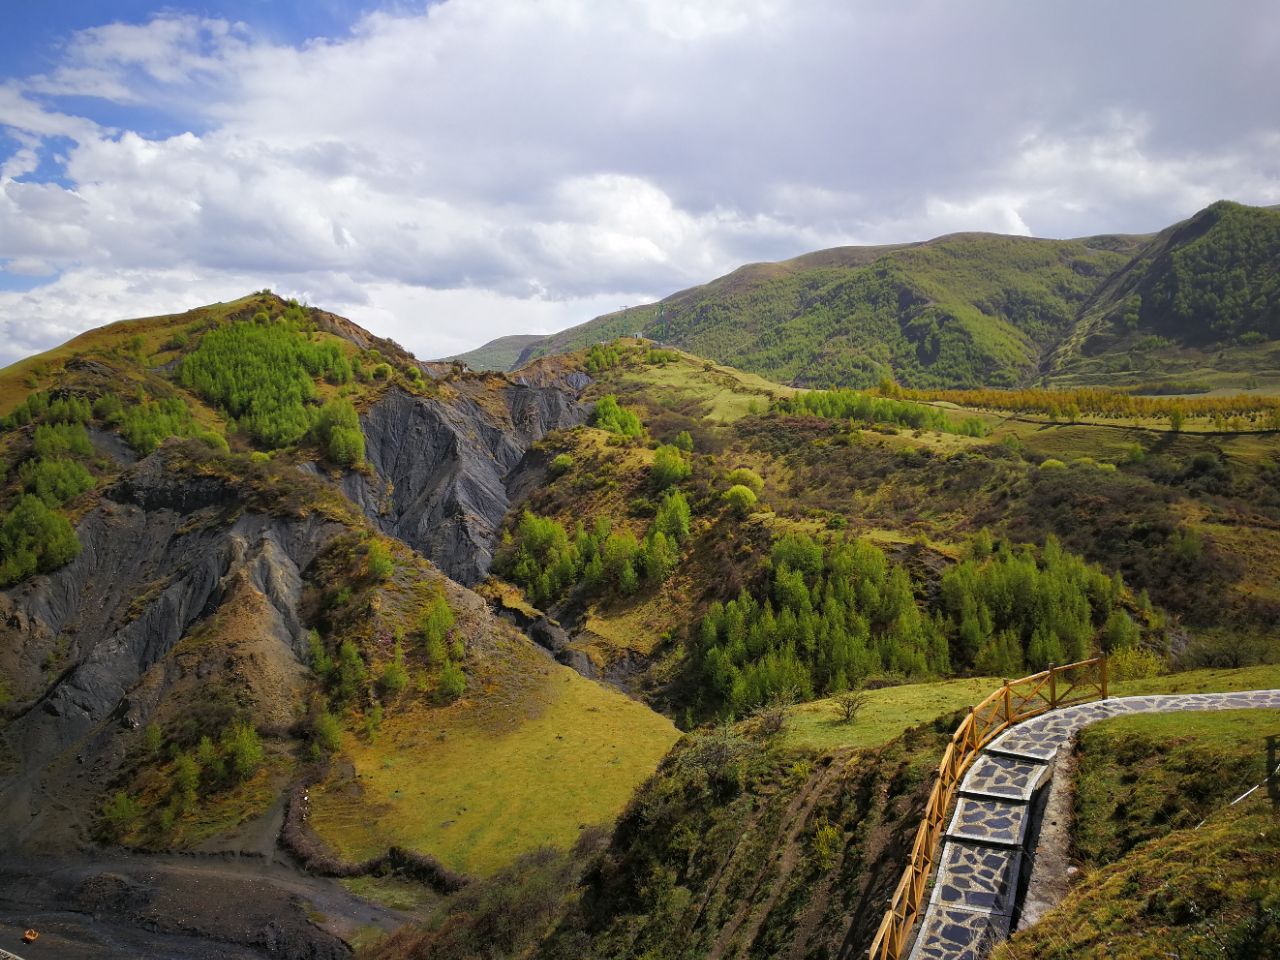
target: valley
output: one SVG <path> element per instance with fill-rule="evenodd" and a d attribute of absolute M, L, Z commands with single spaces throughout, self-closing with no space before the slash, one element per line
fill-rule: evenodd
<path fill-rule="evenodd" d="M 66 955 L 183 955 L 173 936 L 213 955 L 411 957 L 853 957 L 865 953 L 904 865 L 943 750 L 964 711 L 1008 678 L 1107 653 L 1115 694 L 1279 688 L 1280 459 L 1265 252 L 1252 259 L 1262 286 L 1211 347 L 1143 307 L 1130 333 L 1116 311 L 1136 294 L 1160 304 L 1170 276 L 1196 278 L 1213 250 L 1269 234 L 1271 212 L 1221 205 L 1162 235 L 1048 243 L 968 235 L 886 249 L 830 251 L 737 274 L 649 309 L 521 347 L 526 363 L 512 372 L 470 372 L 463 362 L 423 362 L 339 316 L 264 292 L 182 314 L 115 323 L 0 372 L 0 838 L 0 930 L 37 915 Z M 1178 350 L 1223 361 L 1205 390 L 1145 390 L 1157 378 L 1190 376 Z M 867 364 L 821 339 L 837 326 L 889 353 Z M 241 885 L 260 891 L 255 913 L 229 913 Z M 1257 740 L 1274 718 L 1258 715 L 1231 734 Z M 1125 352 L 1159 359 L 1139 372 L 1114 365 Z M 795 330 L 783 292 L 813 308 Z M 706 318 L 738 317 L 733 341 Z M 973 303 L 1002 303 L 997 324 Z M 1232 379 L 1245 355 L 1250 387 Z"/>

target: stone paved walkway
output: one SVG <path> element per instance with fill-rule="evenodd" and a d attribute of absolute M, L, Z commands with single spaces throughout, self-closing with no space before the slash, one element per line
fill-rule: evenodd
<path fill-rule="evenodd" d="M 1280 708 L 1280 689 L 1216 694 L 1177 694 L 1114 698 L 1071 706 L 1048 712 L 1010 728 L 989 744 L 970 767 L 960 787 L 955 812 L 947 829 L 936 881 L 909 960 L 978 960 L 1009 935 L 1035 793 L 1051 778 L 1054 758 L 1082 727 L 1101 720 L 1134 713 L 1261 708 Z"/>

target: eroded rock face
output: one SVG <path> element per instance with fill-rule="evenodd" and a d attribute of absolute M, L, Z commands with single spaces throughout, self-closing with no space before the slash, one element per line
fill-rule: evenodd
<path fill-rule="evenodd" d="M 343 479 L 343 490 L 383 531 L 419 550 L 454 580 L 471 585 L 489 575 L 498 528 L 511 503 L 511 491 L 521 473 L 530 446 L 551 431 L 576 426 L 585 420 L 588 408 L 579 400 L 579 391 L 589 382 L 578 373 L 576 381 L 566 378 L 529 383 L 515 383 L 492 379 L 459 381 L 448 399 L 416 397 L 394 389 L 362 416 L 369 464 L 376 477 L 353 473 Z"/>
<path fill-rule="evenodd" d="M 229 670 L 237 668 L 236 644 L 220 647 L 215 664 L 176 663 L 170 654 L 192 627 L 216 614 L 230 596 L 238 599 L 245 637 L 244 672 L 268 675 L 284 697 L 302 680 L 305 637 L 299 615 L 303 571 L 342 526 L 321 519 L 289 520 L 240 511 L 234 492 L 216 479 L 193 480 L 167 474 L 158 453 L 125 475 L 79 525 L 82 554 L 65 568 L 0 593 L 0 649 L 7 675 L 15 678 L 19 712 L 2 734 L 9 753 L 21 761 L 8 778 L 0 778 L 0 850 L 64 834 L 77 798 L 101 786 L 121 760 L 119 729 L 141 725 L 174 685 L 197 683 L 194 670 Z"/>

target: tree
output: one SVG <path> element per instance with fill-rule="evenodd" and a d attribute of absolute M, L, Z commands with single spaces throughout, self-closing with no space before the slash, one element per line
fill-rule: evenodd
<path fill-rule="evenodd" d="M 678 543 L 684 541 L 690 534 L 691 511 L 687 500 L 680 490 L 667 491 L 660 503 L 655 517 L 653 529 Z"/>
<path fill-rule="evenodd" d="M 397 641 L 394 647 L 392 662 L 384 668 L 379 678 L 379 685 L 385 698 L 393 698 L 399 695 L 408 684 L 408 672 L 405 665 L 404 655 L 402 645 Z"/>
<path fill-rule="evenodd" d="M 257 770 L 265 756 L 263 747 L 255 729 L 249 723 L 241 722 L 232 725 L 222 736 L 222 748 L 227 757 L 230 774 L 240 781 L 248 780 Z"/>
<path fill-rule="evenodd" d="M 758 500 L 757 496 L 749 487 L 742 485 L 734 485 L 723 494 L 723 498 L 734 514 L 740 517 L 745 517 Z"/>
<path fill-rule="evenodd" d="M 390 578 L 394 572 L 395 566 L 392 556 L 386 545 L 378 541 L 374 541 L 369 544 L 367 555 L 367 569 L 369 577 L 376 581 L 384 581 Z"/>
<path fill-rule="evenodd" d="M 153 722 L 144 727 L 143 738 L 143 748 L 148 756 L 154 757 L 159 754 L 163 741 L 163 735 L 162 730 L 158 723 Z"/>
<path fill-rule="evenodd" d="M 341 745 L 341 727 L 337 719 L 327 708 L 322 706 L 313 716 L 311 734 L 313 747 L 322 754 L 331 754 L 337 751 Z"/>
<path fill-rule="evenodd" d="M 663 444 L 657 448 L 650 475 L 654 487 L 658 490 L 663 490 L 688 478 L 691 472 L 691 467 L 678 447 Z"/>
<path fill-rule="evenodd" d="M 730 471 L 726 477 L 726 481 L 730 486 L 741 485 L 749 488 L 757 497 L 762 494 L 765 486 L 764 481 L 755 471 L 749 468 L 741 467 Z"/>
<path fill-rule="evenodd" d="M 693 440 L 689 431 L 685 430 L 679 432 L 673 444 L 680 450 L 687 453 L 692 452 L 694 448 Z"/>
<path fill-rule="evenodd" d="M 843 693 L 834 697 L 835 705 L 843 723 L 850 724 L 854 723 L 860 711 L 866 706 L 870 699 L 869 694 L 862 690 L 855 690 Z"/>
<path fill-rule="evenodd" d="M 466 675 L 460 666 L 451 661 L 446 663 L 441 673 L 438 690 L 442 699 L 447 702 L 452 702 L 458 699 L 466 689 Z"/>
<path fill-rule="evenodd" d="M 178 807 L 183 810 L 190 810 L 196 806 L 201 769 L 195 758 L 187 751 L 178 751 L 174 756 L 172 794 Z"/>

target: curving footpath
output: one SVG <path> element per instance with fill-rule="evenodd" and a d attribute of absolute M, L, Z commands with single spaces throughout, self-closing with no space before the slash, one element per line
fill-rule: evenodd
<path fill-rule="evenodd" d="M 1109 718 L 1135 713 L 1263 708 L 1280 708 L 1280 689 L 1228 693 L 1154 695 L 1106 699 L 1053 710 L 1009 728 L 980 753 L 964 777 L 939 862 L 939 872 L 909 960 L 979 960 L 1009 934 L 1016 903 L 1020 872 L 1035 793 L 1050 779 L 1057 754 L 1084 726 Z"/>

